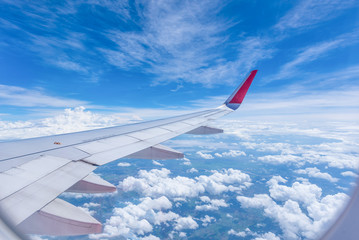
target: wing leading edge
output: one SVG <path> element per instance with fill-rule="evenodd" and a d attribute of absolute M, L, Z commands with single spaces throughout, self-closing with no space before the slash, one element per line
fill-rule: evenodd
<path fill-rule="evenodd" d="M 83 212 L 78 208 L 58 198 L 61 193 L 66 192 L 90 193 L 111 192 L 116 191 L 116 187 L 95 175 L 91 174 L 97 167 L 120 158 L 165 159 L 182 158 L 183 154 L 173 149 L 160 145 L 160 143 L 185 133 L 192 134 L 211 134 L 223 132 L 224 130 L 208 127 L 207 123 L 232 112 L 240 106 L 257 72 L 255 69 L 249 75 L 220 107 L 181 116 L 134 124 L 88 131 L 0 143 L 0 210 L 7 215 L 9 221 L 19 229 L 26 233 L 52 235 L 79 235 L 102 232 L 101 224 L 97 220 Z"/>

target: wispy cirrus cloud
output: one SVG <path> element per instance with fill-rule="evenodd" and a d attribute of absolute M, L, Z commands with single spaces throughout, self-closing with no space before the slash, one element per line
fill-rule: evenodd
<path fill-rule="evenodd" d="M 139 0 L 131 3 L 124 1 L 115 2 L 109 1 L 62 2 L 49 7 L 41 3 L 26 4 L 19 2 L 7 2 L 2 5 L 17 17 L 10 17 L 5 14 L 0 19 L 5 26 L 2 31 L 6 36 L 10 36 L 9 32 L 16 32 L 21 38 L 8 37 L 4 42 L 32 52 L 46 63 L 61 69 L 74 72 L 92 81 L 98 81 L 102 73 L 111 68 L 125 72 L 141 69 L 141 72 L 147 74 L 152 84 L 164 84 L 174 82 L 182 86 L 182 82 L 198 84 L 208 87 L 219 84 L 231 85 L 263 60 L 273 58 L 278 51 L 278 43 L 290 37 L 286 31 L 293 29 L 308 30 L 320 23 L 336 17 L 355 4 L 354 0 L 338 1 L 301 1 L 291 9 L 265 33 L 249 33 L 242 30 L 242 15 L 227 17 L 223 12 L 229 2 L 217 1 L 143 1 Z M 305 47 L 298 52 L 296 57 L 284 65 L 277 74 L 269 77 L 267 81 L 286 78 L 306 62 L 312 62 L 334 49 L 348 45 L 347 40 L 351 37 L 342 35 L 335 39 Z M 96 23 L 90 24 L 80 17 L 83 13 L 90 14 Z M 104 20 L 103 15 L 108 15 L 112 17 Z M 358 37 L 352 35 L 351 40 Z"/>
<path fill-rule="evenodd" d="M 306 74 L 299 68 L 305 66 L 305 64 L 311 64 L 312 62 L 320 60 L 328 56 L 328 54 L 332 51 L 353 45 L 358 43 L 359 32 L 356 28 L 353 32 L 347 33 L 339 36 L 334 39 L 314 44 L 315 45 L 307 46 L 299 50 L 293 59 L 281 66 L 279 72 L 271 76 L 268 76 L 264 82 L 267 83 L 272 81 L 277 80 L 289 79 L 297 76 L 300 71 L 301 75 Z"/>
<path fill-rule="evenodd" d="M 0 105 L 7 105 L 21 107 L 73 107 L 81 105 L 87 105 L 89 102 L 74 99 L 64 98 L 52 96 L 49 95 L 40 90 L 32 89 L 26 89 L 21 87 L 6 85 L 0 85 Z"/>
<path fill-rule="evenodd" d="M 345 1 L 337 0 L 304 0 L 299 2 L 296 6 L 285 14 L 274 27 L 280 30 L 285 30 L 303 28 L 311 28 L 324 21 L 332 19 L 336 17 L 342 13 L 342 11 L 353 6 L 358 3 L 354 0 L 343 0 Z"/>
<path fill-rule="evenodd" d="M 105 35 L 117 45 L 112 49 L 99 49 L 105 56 L 110 64 L 123 69 L 139 66 L 143 67 L 145 71 L 154 75 L 154 83 L 162 83 L 182 81 L 193 83 L 200 83 L 206 86 L 221 83 L 232 83 L 239 75 L 243 75 L 260 60 L 270 57 L 272 51 L 264 44 L 264 39 L 257 37 L 248 37 L 242 38 L 233 45 L 225 45 L 230 36 L 226 31 L 237 24 L 235 20 L 216 17 L 225 5 L 221 1 L 203 2 L 180 2 L 172 1 L 165 4 L 154 1 L 143 2 L 143 11 L 137 13 L 140 17 L 138 23 L 140 30 L 136 29 L 132 31 L 111 30 Z M 223 52 L 233 51 L 237 54 L 233 60 L 226 59 Z"/>
<path fill-rule="evenodd" d="M 7 26 L 7 30 L 15 31 L 22 35 L 22 39 L 9 38 L 8 42 L 34 53 L 48 64 L 70 71 L 76 72 L 96 81 L 104 68 L 114 67 L 121 71 L 129 71 L 141 67 L 141 71 L 150 75 L 154 84 L 174 82 L 198 83 L 210 88 L 213 84 L 232 84 L 238 77 L 242 76 L 259 61 L 271 57 L 272 49 L 265 43 L 267 39 L 257 36 L 250 36 L 242 32 L 234 34 L 229 30 L 238 25 L 240 19 L 226 16 L 220 14 L 227 3 L 222 1 L 170 1 L 166 2 L 150 1 L 136 1 L 131 4 L 124 2 L 117 2 L 113 4 L 107 1 L 88 1 L 80 3 L 64 2 L 48 8 L 42 4 L 34 4 L 10 3 L 4 6 L 19 15 L 20 22 L 4 17 L 0 19 Z M 78 13 L 90 10 L 94 18 L 100 18 L 96 25 L 91 26 L 77 19 Z M 111 14 L 113 20 L 109 21 L 100 19 L 103 14 Z M 230 37 L 237 40 L 228 44 Z M 123 27 L 119 27 L 116 21 L 121 22 Z M 227 57 L 228 52 L 235 55 Z"/>

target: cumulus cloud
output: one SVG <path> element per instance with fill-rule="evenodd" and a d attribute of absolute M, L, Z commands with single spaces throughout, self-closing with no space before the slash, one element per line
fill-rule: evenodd
<path fill-rule="evenodd" d="M 94 210 L 90 210 L 89 208 L 83 207 L 77 207 L 86 213 L 92 216 L 97 212 Z"/>
<path fill-rule="evenodd" d="M 294 152 L 292 150 L 291 152 L 292 145 L 288 143 L 276 142 L 270 142 L 272 143 L 264 142 L 241 142 L 240 144 L 244 146 L 248 149 L 255 149 L 256 151 L 263 152 L 281 152 L 285 154 L 290 154 Z"/>
<path fill-rule="evenodd" d="M 233 157 L 246 156 L 246 153 L 242 151 L 234 150 L 229 150 L 228 152 L 216 153 L 215 152 L 215 156 L 220 157 Z"/>
<path fill-rule="evenodd" d="M 175 219 L 179 219 L 179 215 L 170 211 L 166 212 L 163 212 L 172 208 L 172 203 L 164 196 L 158 198 L 154 199 L 147 197 L 143 199 L 138 205 L 132 203 L 128 203 L 126 207 L 122 208 L 115 208 L 113 211 L 113 215 L 107 220 L 105 224 L 103 233 L 99 234 L 90 235 L 90 238 L 97 239 L 109 237 L 122 236 L 128 238 L 132 238 L 138 235 L 144 235 L 149 233 L 153 231 L 153 225 L 159 225 Z"/>
<path fill-rule="evenodd" d="M 90 202 L 88 203 L 84 203 L 82 207 L 77 207 L 79 208 L 88 214 L 92 216 L 97 212 L 92 208 L 95 208 L 100 206 L 100 204 L 91 202 Z"/>
<path fill-rule="evenodd" d="M 131 176 L 126 178 L 121 182 L 119 184 L 119 188 L 126 192 L 129 191 L 135 191 L 144 195 L 145 196 L 153 197 L 164 196 L 171 198 L 182 197 L 196 197 L 206 192 L 216 195 L 229 191 L 238 192 L 251 186 L 251 179 L 248 174 L 243 173 L 239 170 L 231 169 L 225 169 L 221 171 L 212 171 L 212 174 L 208 176 L 204 175 L 201 175 L 193 179 L 186 177 L 179 176 L 175 177 L 170 177 L 171 171 L 167 169 L 163 168 L 161 169 L 153 169 L 149 171 L 143 170 L 139 170 L 137 178 Z"/>
<path fill-rule="evenodd" d="M 198 154 L 201 158 L 208 159 L 214 159 L 214 158 L 211 154 L 200 152 L 202 151 L 197 151 L 197 156 Z"/>
<path fill-rule="evenodd" d="M 291 186 L 286 186 L 279 183 L 286 183 L 286 180 L 279 176 L 274 176 L 266 183 L 269 187 L 270 196 L 275 200 L 279 201 L 283 201 L 292 200 L 303 203 L 306 206 L 310 205 L 314 201 L 318 200 L 321 196 L 322 192 L 322 189 L 316 185 L 311 183 L 307 181 L 298 182 L 294 182 Z"/>
<path fill-rule="evenodd" d="M 243 238 L 245 237 L 252 236 L 254 240 L 280 240 L 280 238 L 273 233 L 272 232 L 268 232 L 263 234 L 259 234 L 250 230 L 251 229 L 247 228 L 243 231 L 236 231 L 233 229 L 232 229 L 227 232 L 229 234 L 227 235 L 232 235 Z"/>
<path fill-rule="evenodd" d="M 182 217 L 177 219 L 176 222 L 174 229 L 178 231 L 180 231 L 186 229 L 194 229 L 198 228 L 198 225 L 196 221 L 190 216 L 186 217 Z"/>
<path fill-rule="evenodd" d="M 355 173 L 351 171 L 344 171 L 346 172 L 342 172 L 341 175 L 343 176 L 358 177 L 358 174 Z"/>
<path fill-rule="evenodd" d="M 282 164 L 293 163 L 300 166 L 304 164 L 301 157 L 293 155 L 287 154 L 283 154 L 279 155 L 268 155 L 260 157 L 258 157 L 258 160 L 268 163 L 275 164 Z"/>
<path fill-rule="evenodd" d="M 214 222 L 217 220 L 213 217 L 211 217 L 207 215 L 204 216 L 204 217 L 199 220 L 202 221 L 202 226 L 208 226 L 209 223 Z"/>
<path fill-rule="evenodd" d="M 121 162 L 116 165 L 122 167 L 127 167 L 131 166 L 131 164 L 127 162 Z"/>
<path fill-rule="evenodd" d="M 269 233 L 265 233 L 260 235 L 253 240 L 280 240 L 280 238 L 273 233 L 271 232 L 267 232 Z"/>
<path fill-rule="evenodd" d="M 152 160 L 152 163 L 155 165 L 159 166 L 163 166 L 163 164 L 155 160 Z"/>
<path fill-rule="evenodd" d="M 200 198 L 202 202 L 207 203 L 203 205 L 197 205 L 195 208 L 195 210 L 200 211 L 213 211 L 217 210 L 221 207 L 227 207 L 229 206 L 225 201 L 224 199 L 211 199 L 207 196 L 201 196 Z"/>
<path fill-rule="evenodd" d="M 359 155 L 359 144 L 356 137 L 358 133 L 358 129 L 355 124 L 341 123 L 330 123 L 320 126 L 316 125 L 312 126 L 308 125 L 304 126 L 297 123 L 276 123 L 274 122 L 262 123 L 247 121 L 245 123 L 234 120 L 219 122 L 228 129 L 227 132 L 233 134 L 246 141 L 240 142 L 240 145 L 248 149 L 257 151 L 259 156 L 256 158 L 260 161 L 275 165 L 283 164 L 290 165 L 294 165 L 300 167 L 306 164 L 319 165 L 325 165 L 333 168 L 346 169 L 359 169 L 359 163 L 358 159 Z M 295 143 L 292 138 L 293 135 L 308 137 L 322 138 L 322 141 L 312 144 L 304 143 Z M 286 142 L 266 142 L 256 136 L 264 136 L 269 137 L 280 136 L 285 137 Z M 333 128 L 338 129 L 338 131 L 333 131 Z"/>
<path fill-rule="evenodd" d="M 107 127 L 128 123 L 138 118 L 135 116 L 128 118 L 122 118 L 117 115 L 113 115 L 97 114 L 87 110 L 83 107 L 78 107 L 74 108 L 69 108 L 64 110 L 61 114 L 51 117 L 34 121 L 20 121 L 14 122 L 0 121 L 0 140 L 22 139 L 23 138 L 38 137 L 42 136 L 59 134 L 82 131 L 98 128 Z"/>
<path fill-rule="evenodd" d="M 151 234 L 150 235 L 140 238 L 142 240 L 160 240 L 160 238 L 155 236 Z"/>
<path fill-rule="evenodd" d="M 330 174 L 326 173 L 322 173 L 318 168 L 314 167 L 313 168 L 309 168 L 296 170 L 293 172 L 300 174 L 305 174 L 309 176 L 309 177 L 318 178 L 319 178 L 327 180 L 331 182 L 336 182 L 340 179 L 332 177 Z"/>
<path fill-rule="evenodd" d="M 233 235 L 239 237 L 246 237 L 247 235 L 245 231 L 238 231 L 238 232 L 233 229 L 229 230 L 228 233 L 229 235 Z"/>
<path fill-rule="evenodd" d="M 93 207 L 97 207 L 102 206 L 98 203 L 95 203 L 91 202 L 89 203 L 84 203 L 83 206 L 88 208 Z"/>
<path fill-rule="evenodd" d="M 197 173 L 198 171 L 198 170 L 194 168 L 190 168 L 192 169 L 187 170 L 187 172 L 192 173 Z"/>
<path fill-rule="evenodd" d="M 316 238 L 333 220 L 341 206 L 348 200 L 348 196 L 343 193 L 339 193 L 332 195 L 321 197 L 322 190 L 317 186 L 308 182 L 296 182 L 290 187 L 280 184 L 287 181 L 279 176 L 277 176 L 268 181 L 270 195 L 266 194 L 257 194 L 252 197 L 237 196 L 237 200 L 240 202 L 242 207 L 247 208 L 260 208 L 264 210 L 264 214 L 278 223 L 283 232 L 283 237 L 287 239 L 296 239 L 300 236 L 311 239 Z M 306 209 L 307 215 L 302 209 Z"/>
<path fill-rule="evenodd" d="M 191 159 L 189 159 L 185 157 L 182 159 L 180 160 L 184 160 L 182 162 L 183 165 L 190 166 L 192 164 L 190 160 Z"/>

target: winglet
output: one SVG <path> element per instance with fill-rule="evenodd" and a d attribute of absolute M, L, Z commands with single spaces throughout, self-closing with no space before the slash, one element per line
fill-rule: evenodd
<path fill-rule="evenodd" d="M 239 107 L 243 100 L 254 78 L 258 70 L 253 70 L 248 76 L 237 88 L 230 96 L 225 102 L 226 106 L 234 110 L 235 110 Z"/>

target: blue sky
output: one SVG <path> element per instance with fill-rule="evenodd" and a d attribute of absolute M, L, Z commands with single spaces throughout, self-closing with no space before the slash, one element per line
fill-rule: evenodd
<path fill-rule="evenodd" d="M 359 36 L 358 1 L 322 1 L 128 1 L 78 1 L 44 2 L 0 1 L 0 120 L 9 121 L 43 118 L 55 115 L 67 108 L 82 106 L 95 112 L 114 112 L 135 113 L 143 119 L 167 115 L 160 109 L 167 110 L 168 115 L 196 109 L 218 106 L 250 70 L 259 69 L 258 74 L 243 105 L 242 115 L 248 118 L 284 119 L 325 120 L 359 120 L 359 57 Z"/>

